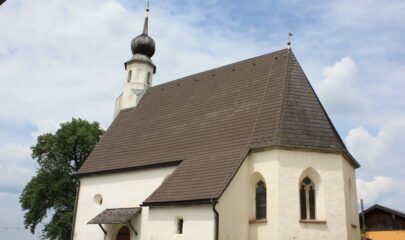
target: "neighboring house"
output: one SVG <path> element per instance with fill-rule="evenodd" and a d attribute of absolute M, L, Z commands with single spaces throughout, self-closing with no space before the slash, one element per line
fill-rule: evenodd
<path fill-rule="evenodd" d="M 151 59 L 155 51 L 155 43 L 148 33 L 148 17 L 142 34 L 133 40 L 131 45 L 133 56 L 125 65 L 127 79 L 122 93 L 117 100 L 114 120 L 105 134 L 78 172 L 80 182 L 74 220 L 73 239 L 78 240 L 139 240 L 174 240 L 272 240 L 309 239 L 358 240 L 360 236 L 357 209 L 355 170 L 359 165 L 348 151 L 321 104 L 291 49 L 282 50 L 210 70 L 152 87 L 152 77 L 156 69 Z M 201 59 L 188 59 L 197 63 Z"/>
<path fill-rule="evenodd" d="M 364 211 L 364 216 L 366 232 L 366 238 L 373 240 L 405 240 L 405 213 L 395 210 L 376 204 Z M 360 214 L 360 222 L 362 227 L 364 226 L 361 213 Z"/>

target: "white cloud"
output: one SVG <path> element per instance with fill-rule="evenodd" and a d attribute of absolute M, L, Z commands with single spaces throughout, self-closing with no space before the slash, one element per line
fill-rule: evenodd
<path fill-rule="evenodd" d="M 35 161 L 31 159 L 31 152 L 29 148 L 24 146 L 19 145 L 14 143 L 11 143 L 0 146 L 0 172 L 3 174 L 0 174 L 0 191 L 12 193 L 16 193 L 19 192 L 32 176 L 34 172 L 33 167 L 35 165 Z"/>
<path fill-rule="evenodd" d="M 130 40 L 141 32 L 145 10 L 129 10 L 117 0 L 61 1 L 52 1 L 40 0 L 35 2 L 27 1 L 16 1 L 8 3 L 0 9 L 0 29 L 2 33 L 0 44 L 6 49 L 1 51 L 0 62 L 1 75 L 0 84 L 5 87 L 0 88 L 0 95 L 9 101 L 0 101 L 0 109 L 8 114 L 2 117 L 8 121 L 27 122 L 36 123 L 37 119 L 51 119 L 59 123 L 62 119 L 69 119 L 73 116 L 101 122 L 104 126 L 108 126 L 112 118 L 114 99 L 119 95 L 124 79 L 123 63 L 130 58 Z M 158 84 L 189 74 L 204 70 L 263 52 L 265 44 L 255 40 L 252 35 L 224 30 L 215 25 L 204 26 L 200 24 L 208 18 L 201 9 L 191 9 L 182 15 L 173 15 L 171 5 L 159 4 L 151 11 L 150 27 L 151 35 L 155 38 L 157 45 L 156 55 L 153 59 L 158 67 L 154 82 Z M 239 48 L 246 42 L 254 43 L 248 48 Z M 13 25 L 8 24 L 12 18 Z"/>
<path fill-rule="evenodd" d="M 381 132 L 376 136 L 371 135 L 365 128 L 361 127 L 356 127 L 358 128 L 351 129 L 346 139 L 347 146 L 355 156 L 365 162 L 370 163 L 374 163 L 382 156 L 386 149 L 388 144 L 387 139 L 388 136 L 383 132 Z"/>
<path fill-rule="evenodd" d="M 361 179 L 357 179 L 357 184 L 358 200 L 363 199 L 366 205 L 367 204 L 368 205 L 377 203 L 383 196 L 393 191 L 396 184 L 395 183 L 391 178 L 383 176 L 378 176 L 373 179 L 374 180 L 369 181 L 365 181 Z"/>
<path fill-rule="evenodd" d="M 26 167 L 19 165 L 11 163 L 12 164 L 0 164 L 0 170 L 2 173 L 0 176 L 0 191 L 3 191 L 13 193 L 17 193 L 21 191 L 23 187 L 30 179 L 33 176 L 34 172 L 31 166 L 30 167 Z"/>
<path fill-rule="evenodd" d="M 368 101 L 356 87 L 357 64 L 351 57 L 343 57 L 332 66 L 324 67 L 323 74 L 324 79 L 320 81 L 317 87 L 318 92 L 326 107 L 326 109 L 341 116 L 347 117 L 351 115 L 357 115 L 362 112 L 366 108 L 368 107 Z"/>
<path fill-rule="evenodd" d="M 402 160 L 405 155 L 405 149 L 401 146 L 405 146 L 405 140 L 403 137 L 405 134 L 405 116 L 395 117 L 393 115 L 391 121 L 387 122 L 375 135 L 363 127 L 358 127 L 351 130 L 345 140 L 347 146 L 362 166 L 358 171 L 361 177 L 357 180 L 359 199 L 364 198 L 368 205 L 376 203 L 387 204 L 387 206 L 401 209 L 405 195 L 405 181 L 404 176 L 405 162 Z M 374 179 L 369 181 L 362 179 Z"/>
<path fill-rule="evenodd" d="M 388 165 L 392 167 L 405 167 L 405 163 L 401 160 L 405 153 L 405 149 L 398 146 L 405 146 L 405 140 L 403 137 L 405 134 L 405 116 L 395 117 L 393 115 L 393 119 L 385 124 L 377 133 L 373 135 L 365 127 L 358 127 L 350 130 L 348 135 L 345 140 L 347 146 L 356 158 L 367 167 L 371 167 L 380 168 Z M 377 163 L 379 165 L 373 165 Z"/>
<path fill-rule="evenodd" d="M 64 121 L 58 121 L 54 119 L 50 118 L 52 119 L 38 119 L 34 120 L 36 129 L 36 131 L 32 132 L 31 135 L 32 136 L 34 140 L 36 140 L 38 136 L 47 133 L 52 133 L 56 131 L 59 127 L 61 122 L 66 122 Z"/>
<path fill-rule="evenodd" d="M 0 145 L 0 164 L 4 162 L 12 162 L 16 163 L 19 162 L 23 162 L 30 158 L 31 151 L 28 147 L 13 143 L 9 143 L 4 145 Z"/>
<path fill-rule="evenodd" d="M 60 122 L 73 117 L 80 117 L 93 121 L 98 121 L 104 126 L 109 126 L 112 117 L 115 98 L 119 95 L 124 79 L 123 63 L 131 57 L 130 42 L 132 38 L 141 33 L 144 15 L 144 6 L 138 9 L 129 9 L 119 0 L 27 1 L 16 0 L 6 2 L 0 9 L 0 96 L 4 99 L 0 103 L 0 108 L 3 113 L 0 118 L 0 123 L 6 123 L 6 126 L 24 126 L 19 128 L 23 133 L 17 137 L 12 130 L 8 130 L 13 138 L 9 141 L 31 144 L 38 135 L 56 130 Z M 156 55 L 152 58 L 158 68 L 153 84 L 162 83 L 183 76 L 267 52 L 267 46 L 272 46 L 256 40 L 253 34 L 240 33 L 227 30 L 220 26 L 203 24 L 208 18 L 204 9 L 195 8 L 185 9 L 184 14 L 172 14 L 177 5 L 163 2 L 151 9 L 150 31 L 157 44 Z M 7 146 L 8 155 L 0 161 L 0 190 L 9 194 L 19 192 L 34 173 L 35 161 L 29 158 L 27 149 Z M 14 216 L 9 215 L 10 224 L 23 223 L 22 216 L 17 204 L 13 204 L 10 211 L 20 213 Z M 30 138 L 30 133 L 32 139 L 20 141 L 21 136 Z M 0 197 L 0 205 L 4 206 L 4 199 Z M 7 135 L 0 140 L 5 141 L 9 140 Z M 244 47 L 246 42 L 251 43 L 249 47 Z M 1 217 L 6 210 L 0 209 Z M 20 239 L 31 239 L 25 236 Z M 6 219 L 0 218 L 0 223 Z"/>

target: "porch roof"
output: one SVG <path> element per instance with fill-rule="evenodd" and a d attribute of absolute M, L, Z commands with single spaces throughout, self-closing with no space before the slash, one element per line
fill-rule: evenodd
<path fill-rule="evenodd" d="M 128 223 L 133 217 L 137 215 L 141 212 L 142 208 L 138 207 L 134 207 L 136 208 L 122 208 L 106 209 L 91 220 L 87 223 L 90 224 L 119 224 Z"/>

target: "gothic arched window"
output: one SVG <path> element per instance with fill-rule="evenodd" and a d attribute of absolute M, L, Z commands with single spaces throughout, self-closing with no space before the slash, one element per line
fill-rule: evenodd
<path fill-rule="evenodd" d="M 306 177 L 302 180 L 302 181 L 300 185 L 300 201 L 301 219 L 306 220 L 310 219 L 311 220 L 316 219 L 315 214 L 315 186 L 313 182 L 310 178 Z"/>
<path fill-rule="evenodd" d="M 256 188 L 256 219 L 265 219 L 266 217 L 266 187 L 264 183 L 264 182 L 261 181 L 257 183 Z"/>

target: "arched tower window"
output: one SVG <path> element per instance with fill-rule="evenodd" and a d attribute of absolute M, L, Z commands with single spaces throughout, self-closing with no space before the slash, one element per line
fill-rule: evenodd
<path fill-rule="evenodd" d="M 149 87 L 151 84 L 151 73 L 149 72 L 148 71 L 147 76 L 146 82 Z"/>
<path fill-rule="evenodd" d="M 131 80 L 132 76 L 132 70 L 129 70 L 127 78 L 127 79 L 128 84 Z"/>
<path fill-rule="evenodd" d="M 312 219 L 310 220 L 316 219 L 315 214 L 315 186 L 313 182 L 309 177 L 305 177 L 302 181 L 300 185 L 300 203 L 301 215 L 301 219 L 305 220 Z"/>
<path fill-rule="evenodd" d="M 264 182 L 261 181 L 257 183 L 256 188 L 256 219 L 265 219 L 266 217 L 266 187 Z"/>

